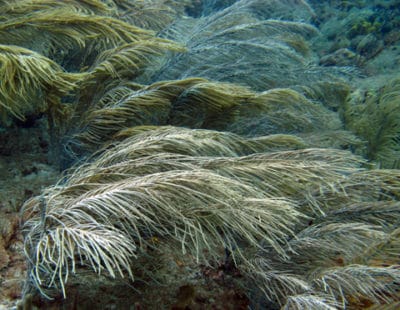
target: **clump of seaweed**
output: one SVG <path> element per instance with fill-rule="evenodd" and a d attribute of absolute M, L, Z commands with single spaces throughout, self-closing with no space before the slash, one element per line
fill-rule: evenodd
<path fill-rule="evenodd" d="M 114 278 L 141 279 L 162 283 L 166 280 L 157 273 L 159 261 L 156 256 L 165 248 L 189 255 L 197 265 L 213 266 L 222 260 L 228 261 L 242 274 L 242 286 L 255 288 L 248 294 L 261 293 L 263 301 L 273 308 L 293 309 L 316 308 L 345 308 L 362 301 L 377 305 L 395 304 L 400 275 L 397 267 L 400 178 L 398 170 L 378 169 L 350 151 L 363 152 L 361 139 L 367 140 L 367 157 L 387 168 L 398 167 L 398 80 L 393 81 L 363 101 L 355 92 L 350 94 L 346 68 L 320 67 L 309 44 L 319 31 L 308 22 L 316 16 L 306 1 L 276 0 L 204 1 L 201 5 L 192 1 L 147 0 L 83 1 L 21 0 L 13 4 L 0 1 L 0 80 L 0 111 L 3 126 L 13 126 L 15 119 L 24 120 L 29 114 L 48 116 L 53 142 L 50 152 L 61 160 L 60 149 L 73 158 L 74 165 L 58 182 L 24 204 L 23 213 L 28 276 L 25 288 L 26 304 L 31 303 L 32 294 L 46 297 L 69 296 L 69 279 L 83 270 Z M 191 14 L 201 6 L 201 14 Z"/>
<path fill-rule="evenodd" d="M 400 106 L 399 102 L 400 94 L 400 80 L 397 78 L 392 80 L 383 87 L 377 90 L 367 91 L 364 92 L 361 90 L 354 92 L 344 110 L 345 123 L 353 132 L 366 141 L 366 157 L 376 162 L 383 168 L 399 168 L 400 146 Z"/>
<path fill-rule="evenodd" d="M 0 45 L 0 80 L 2 81 L 0 85 L 0 107 L 1 125 L 9 125 L 14 117 L 22 121 L 29 114 L 35 114 L 46 112 L 51 115 L 61 109 L 61 97 L 66 95 L 77 87 L 77 83 L 80 79 L 79 75 L 65 72 L 62 67 L 50 59 L 30 50 L 18 46 L 8 45 Z"/>
<path fill-rule="evenodd" d="M 160 36 L 182 43 L 187 49 L 187 54 L 172 56 L 163 67 L 151 68 L 152 74 L 149 80 L 143 80 L 143 84 L 162 80 L 179 79 L 196 76 L 223 82 L 230 82 L 247 85 L 257 90 L 263 90 L 276 87 L 286 87 L 294 84 L 300 79 L 304 81 L 315 81 L 325 74 L 327 79 L 329 73 L 318 71 L 318 66 L 313 64 L 308 52 L 307 40 L 318 34 L 317 29 L 303 21 L 311 18 L 312 12 L 307 4 L 303 1 L 238 1 L 222 10 L 196 18 L 185 17 L 177 20 L 160 32 Z M 304 12 L 304 20 L 294 16 L 284 8 L 289 4 L 296 7 L 296 13 Z M 285 74 L 286 69 L 291 74 Z"/>
<path fill-rule="evenodd" d="M 363 188 L 373 188 L 377 192 L 398 195 L 399 175 L 394 171 L 364 171 L 360 166 L 364 161 L 345 151 L 322 149 L 309 149 L 273 152 L 264 139 L 247 139 L 231 134 L 220 132 L 169 127 L 157 128 L 141 129 L 73 171 L 61 182 L 25 204 L 26 253 L 31 259 L 30 282 L 50 297 L 54 286 L 66 293 L 65 287 L 69 273 L 75 273 L 76 264 L 84 264 L 98 273 L 135 277 L 135 260 L 147 254 L 146 249 L 158 246 L 148 240 L 154 239 L 191 254 L 200 262 L 218 259 L 223 248 L 227 250 L 235 263 L 264 293 L 267 299 L 282 306 L 305 302 L 308 307 L 320 302 L 327 307 L 346 306 L 348 296 L 363 296 L 375 302 L 390 301 L 395 288 L 391 283 L 398 280 L 400 275 L 396 268 L 370 265 L 371 261 L 385 254 L 385 259 L 394 260 L 396 253 L 382 252 L 388 243 L 394 242 L 395 222 L 399 214 L 394 202 L 389 200 L 385 203 L 370 191 L 367 206 Z M 338 200 L 344 209 L 337 211 Z"/>

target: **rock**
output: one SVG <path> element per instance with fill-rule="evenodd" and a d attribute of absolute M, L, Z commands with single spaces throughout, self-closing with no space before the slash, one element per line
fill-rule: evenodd
<path fill-rule="evenodd" d="M 344 36 L 340 36 L 333 42 L 329 49 L 329 51 L 330 53 L 335 52 L 335 51 L 343 48 L 347 48 L 351 45 L 351 41 Z"/>
<path fill-rule="evenodd" d="M 10 261 L 10 259 L 5 247 L 5 243 L 4 240 L 1 235 L 0 238 L 0 270 L 7 267 Z"/>
<path fill-rule="evenodd" d="M 0 236 L 3 240 L 4 241 L 4 245 L 7 249 L 10 245 L 10 243 L 13 238 L 16 234 L 19 226 L 19 220 L 17 214 L 13 213 L 3 212 L 0 211 Z"/>

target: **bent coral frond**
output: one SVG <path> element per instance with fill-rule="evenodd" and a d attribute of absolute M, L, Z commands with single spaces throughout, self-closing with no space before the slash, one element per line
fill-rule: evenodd
<path fill-rule="evenodd" d="M 65 95 L 76 87 L 76 83 L 82 76 L 75 74 L 69 74 L 64 71 L 63 68 L 48 58 L 30 50 L 18 46 L 6 45 L 0 45 L 0 112 L 3 123 L 8 124 L 10 115 L 21 120 L 29 113 L 36 113 L 45 111 L 50 106 L 58 106 L 61 96 Z"/>

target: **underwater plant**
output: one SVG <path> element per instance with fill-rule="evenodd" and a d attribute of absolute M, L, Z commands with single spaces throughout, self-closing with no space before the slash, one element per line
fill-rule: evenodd
<path fill-rule="evenodd" d="M 201 5 L 193 1 L 146 0 L 84 1 L 21 0 L 14 3 L 0 0 L 0 104 L 1 126 L 17 126 L 16 121 L 31 115 L 48 117 L 50 134 L 58 134 L 49 151 L 69 158 L 59 182 L 26 201 L 22 209 L 24 248 L 28 269 L 24 292 L 25 304 L 32 304 L 32 296 L 43 298 L 71 298 L 70 279 L 77 275 L 83 279 L 91 273 L 111 279 L 127 278 L 126 284 L 139 291 L 143 289 L 137 282 L 161 287 L 167 282 L 161 271 L 159 255 L 167 251 L 188 255 L 194 264 L 211 268 L 222 261 L 240 274 L 240 287 L 260 305 L 272 309 L 346 309 L 364 301 L 377 307 L 397 305 L 400 274 L 398 267 L 400 174 L 395 168 L 398 155 L 398 80 L 394 81 L 363 102 L 351 90 L 347 68 L 321 67 L 316 60 L 311 42 L 320 32 L 309 22 L 316 16 L 307 1 L 277 0 L 204 1 Z M 367 160 L 351 152 L 362 153 L 364 146 L 368 154 Z M 376 168 L 368 159 L 382 164 Z M 195 289 L 188 284 L 190 296 Z"/>
<path fill-rule="evenodd" d="M 68 6 L 67 8 L 54 8 L 35 11 L 4 21 L 0 25 L 1 43 L 13 44 L 27 47 L 52 58 L 53 57 L 61 62 L 60 56 L 65 56 L 67 51 L 82 48 L 95 48 L 97 52 L 117 45 L 151 37 L 152 33 L 124 22 L 118 19 L 112 17 L 92 14 L 83 12 L 76 8 Z"/>
<path fill-rule="evenodd" d="M 349 129 L 366 141 L 366 154 L 367 158 L 376 162 L 383 168 L 399 168 L 400 148 L 400 80 L 395 78 L 379 89 L 375 90 L 365 91 L 361 89 L 356 91 L 349 97 L 349 101 L 344 107 L 344 116 L 345 122 Z"/>
<path fill-rule="evenodd" d="M 0 85 L 0 125 L 4 126 L 11 124 L 13 118 L 23 120 L 27 114 L 38 114 L 46 111 L 50 115 L 55 113 L 61 109 L 61 98 L 77 87 L 77 82 L 81 79 L 79 75 L 67 73 L 63 68 L 49 58 L 28 49 L 17 46 L 0 44 L 0 80 L 2 81 Z"/>
<path fill-rule="evenodd" d="M 348 296 L 370 298 L 373 302 L 390 301 L 400 275 L 397 268 L 369 264 L 384 255 L 386 261 L 396 261 L 396 252 L 384 252 L 385 247 L 398 247 L 396 224 L 399 215 L 398 202 L 392 200 L 392 195 L 399 195 L 400 175 L 395 171 L 367 171 L 359 167 L 364 161 L 349 152 L 331 149 L 305 149 L 289 151 L 274 151 L 267 139 L 256 138 L 248 139 L 229 133 L 171 127 L 145 127 L 101 153 L 92 160 L 72 171 L 59 184 L 49 188 L 40 196 L 28 201 L 24 206 L 26 237 L 25 249 L 31 264 L 29 281 L 44 294 L 50 295 L 55 286 L 66 294 L 65 286 L 70 273 L 76 272 L 76 264 L 85 265 L 99 274 L 108 273 L 111 277 L 124 276 L 135 277 L 135 261 L 161 243 L 191 254 L 201 263 L 218 259 L 222 249 L 226 249 L 245 276 L 261 289 L 269 300 L 284 307 L 323 305 L 327 307 L 345 307 Z M 376 189 L 366 197 L 363 187 Z M 152 238 L 159 240 L 156 245 L 151 242 Z M 336 208 L 339 201 L 343 208 Z"/>

